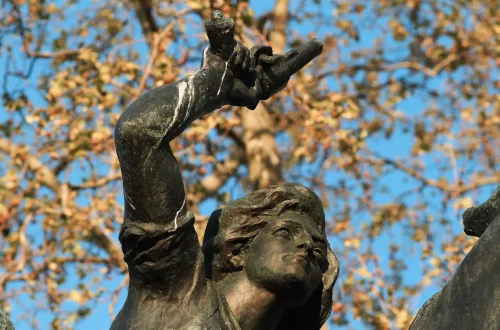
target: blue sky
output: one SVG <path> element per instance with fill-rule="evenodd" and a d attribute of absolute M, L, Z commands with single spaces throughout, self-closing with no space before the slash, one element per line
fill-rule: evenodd
<path fill-rule="evenodd" d="M 413 142 L 409 136 L 401 133 L 401 128 L 397 128 L 395 134 L 389 139 L 382 138 L 370 141 L 372 149 L 389 158 L 406 157 Z M 94 310 L 91 317 L 76 325 L 74 329 L 109 329 L 110 321 L 107 309 L 107 304 L 100 304 L 98 309 Z M 411 251 L 403 249 L 402 253 L 409 261 L 409 267 L 405 272 L 405 281 L 410 284 L 419 281 L 422 276 L 419 261 Z M 382 235 L 373 242 L 374 249 L 379 251 L 383 264 L 388 262 L 388 256 L 387 241 L 390 235 L 392 240 L 403 230 L 402 226 L 396 225 L 389 233 Z M 426 106 L 425 100 L 417 95 L 402 102 L 398 107 L 410 117 L 420 116 L 420 110 Z M 397 173 L 385 178 L 386 182 L 391 182 L 392 193 L 396 194 L 404 191 L 416 183 L 411 180 L 406 183 L 403 175 Z M 360 40 L 358 44 L 350 47 L 371 47 L 376 31 L 367 29 L 360 31 Z M 259 15 L 272 9 L 274 5 L 274 1 L 252 1 L 251 6 Z M 304 34 L 308 32 L 315 32 L 319 38 L 327 32 L 326 30 L 318 30 L 310 21 L 294 27 Z M 422 294 L 417 306 L 421 305 L 438 289 L 434 286 L 430 286 Z M 214 201 L 206 201 L 201 208 L 202 214 L 209 215 L 217 206 Z M 38 316 L 43 329 L 48 328 L 48 324 L 51 320 L 51 316 L 47 314 L 42 314 Z M 339 181 L 339 174 L 329 173 L 325 180 L 333 182 Z M 383 203 L 392 200 L 390 195 L 377 196 L 377 202 Z M 363 325 L 355 320 L 351 320 L 350 328 L 359 329 L 364 329 Z M 323 4 L 319 9 L 326 13 L 330 13 L 334 8 L 330 5 Z M 0 122 L 2 122 L 9 116 L 5 109 L 0 108 Z M 117 312 L 121 307 L 126 297 L 126 292 L 123 292 L 117 304 Z M 31 329 L 25 321 L 17 324 L 17 330 Z M 5 56 L 0 58 L 0 76 L 3 76 Z M 457 232 L 463 230 L 458 218 L 453 230 Z M 333 247 L 341 243 L 332 236 L 330 240 Z M 12 313 L 15 323 L 18 315 L 14 304 Z M 299 5 L 301 1 L 291 0 L 292 9 Z M 111 280 L 107 283 L 111 287 L 118 285 L 118 281 Z M 327 81 L 334 91 L 336 85 L 335 81 Z M 149 50 L 143 45 L 138 45 L 145 53 Z M 456 218 L 458 214 L 449 214 L 449 218 Z M 238 191 L 236 197 L 240 197 L 244 191 Z M 435 79 L 434 84 L 439 84 L 439 79 Z M 27 304 L 32 304 L 32 301 L 23 301 Z M 29 93 L 35 95 L 35 90 Z M 402 241 L 405 235 L 400 235 Z M 306 166 L 305 171 L 309 170 Z M 432 169 L 429 173 L 432 175 Z M 36 78 L 36 71 L 34 77 Z"/>

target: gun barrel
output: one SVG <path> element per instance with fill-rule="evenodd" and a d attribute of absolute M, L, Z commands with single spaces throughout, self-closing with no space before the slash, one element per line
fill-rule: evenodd
<path fill-rule="evenodd" d="M 319 39 L 314 38 L 299 47 L 288 52 L 282 60 L 274 64 L 265 70 L 265 72 L 261 74 L 260 82 L 264 93 L 263 99 L 267 99 L 278 92 L 285 87 L 291 76 L 300 70 L 317 56 L 320 55 L 323 49 L 323 44 Z"/>
<path fill-rule="evenodd" d="M 269 72 L 269 76 L 278 81 L 281 81 L 287 79 L 294 74 L 299 71 L 316 57 L 322 53 L 323 47 L 322 43 L 318 38 L 314 38 L 297 48 L 291 51 L 295 54 L 285 59 L 283 62 L 276 66 L 271 67 Z"/>

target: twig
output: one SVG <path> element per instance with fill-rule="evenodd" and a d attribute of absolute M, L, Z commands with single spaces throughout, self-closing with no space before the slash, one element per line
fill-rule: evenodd
<path fill-rule="evenodd" d="M 155 60 L 158 55 L 159 46 L 167 34 L 167 33 L 171 31 L 175 25 L 175 20 L 172 20 L 165 28 L 160 34 L 155 34 L 152 48 L 149 60 L 144 70 L 143 78 L 142 77 L 138 88 L 136 94 L 137 97 L 141 95 L 144 89 L 146 82 L 149 77 Z"/>
<path fill-rule="evenodd" d="M 383 69 L 389 71 L 394 71 L 399 69 L 404 68 L 415 70 L 423 73 L 428 76 L 433 77 L 437 75 L 448 65 L 459 58 L 455 53 L 450 53 L 447 57 L 432 68 L 429 68 L 416 62 L 402 62 L 390 65 L 383 66 Z"/>
<path fill-rule="evenodd" d="M 115 318 L 114 309 L 116 305 L 119 295 L 124 288 L 129 284 L 129 276 L 125 274 L 124 278 L 118 287 L 113 291 L 111 301 L 108 307 L 108 312 L 111 319 L 112 321 Z"/>
<path fill-rule="evenodd" d="M 118 45 L 111 50 L 108 56 L 107 61 L 108 64 L 112 64 L 114 57 L 117 52 L 123 48 L 131 45 L 140 43 L 147 42 L 147 40 L 146 39 L 142 39 L 140 40 L 132 40 L 127 42 L 121 43 L 123 44 Z"/>
<path fill-rule="evenodd" d="M 80 185 L 73 185 L 69 184 L 69 188 L 73 190 L 90 189 L 98 188 L 111 182 L 116 181 L 121 179 L 121 174 L 119 173 L 113 175 L 96 180 L 95 179 Z"/>
<path fill-rule="evenodd" d="M 155 34 L 149 60 L 145 67 L 143 71 L 144 73 L 139 85 L 139 87 L 136 92 L 137 97 L 141 95 L 144 89 L 146 82 L 149 77 L 155 60 L 158 55 L 159 47 L 160 43 L 164 40 L 168 33 L 172 31 L 178 18 L 192 11 L 191 9 L 187 9 L 181 11 L 177 13 L 176 17 L 169 22 L 166 27 L 162 30 L 160 34 Z"/>

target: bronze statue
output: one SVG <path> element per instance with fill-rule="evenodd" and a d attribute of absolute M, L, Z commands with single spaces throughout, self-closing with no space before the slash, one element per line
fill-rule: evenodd
<path fill-rule="evenodd" d="M 233 22 L 216 11 L 206 26 L 211 46 L 204 51 L 201 70 L 176 83 L 153 89 L 139 98 L 122 114 L 115 131 L 116 146 L 123 177 L 125 204 L 124 222 L 119 237 L 129 270 L 130 282 L 127 300 L 110 329 L 176 329 L 239 329 L 248 330 L 285 329 L 290 330 L 319 329 L 330 313 L 332 302 L 332 289 L 338 274 L 338 263 L 328 244 L 325 231 L 325 220 L 321 200 L 310 190 L 298 184 L 287 184 L 265 188 L 233 202 L 223 209 L 212 212 L 206 232 L 202 252 L 193 226 L 194 216 L 187 210 L 181 172 L 168 143 L 198 118 L 228 104 L 254 109 L 260 100 L 267 99 L 285 86 L 292 75 L 322 52 L 322 45 L 317 38 L 282 56 L 273 54 L 269 46 L 255 46 L 251 51 L 233 39 Z"/>
<path fill-rule="evenodd" d="M 13 324 L 12 322 L 4 311 L 0 309 L 0 330 L 13 330 L 15 329 Z"/>
<path fill-rule="evenodd" d="M 500 329 L 500 238 L 500 185 L 493 195 L 485 202 L 476 207 L 472 207 L 465 211 L 463 215 L 465 233 L 471 236 L 481 237 L 464 259 L 452 277 L 441 290 L 428 300 L 419 311 L 410 327 L 410 330 L 485 329 Z"/>

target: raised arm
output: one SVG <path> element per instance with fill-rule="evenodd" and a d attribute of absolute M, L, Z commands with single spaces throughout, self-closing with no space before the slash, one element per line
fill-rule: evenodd
<path fill-rule="evenodd" d="M 122 170 L 124 186 L 126 219 L 167 224 L 173 221 L 175 228 L 178 224 L 175 220 L 185 213 L 185 195 L 180 172 L 168 144 L 196 119 L 217 109 L 225 104 L 244 106 L 253 110 L 260 100 L 271 96 L 285 86 L 290 76 L 319 54 L 323 46 L 316 38 L 298 48 L 282 56 L 273 54 L 270 47 L 255 46 L 251 51 L 239 43 L 235 43 L 234 50 L 228 57 L 227 62 L 207 49 L 204 52 L 202 69 L 193 75 L 173 84 L 156 88 L 136 100 L 124 113 L 117 124 L 115 131 L 116 147 Z"/>
<path fill-rule="evenodd" d="M 242 81 L 234 78 L 234 72 L 243 73 L 250 68 L 250 51 L 238 42 L 228 62 L 213 54 L 209 49 L 205 50 L 201 70 L 190 76 L 176 83 L 156 88 L 145 94 L 130 105 L 120 118 L 115 128 L 115 142 L 122 173 L 125 205 L 125 216 L 119 237 L 131 277 L 131 283 L 142 287 L 151 286 L 152 290 L 174 295 L 184 293 L 189 289 L 205 284 L 202 280 L 198 284 L 187 281 L 182 284 L 173 285 L 172 280 L 179 276 L 195 279 L 204 279 L 200 274 L 202 259 L 197 236 L 193 225 L 194 217 L 186 208 L 184 187 L 180 169 L 169 145 L 170 141 L 176 137 L 194 120 L 217 109 L 225 104 L 240 104 L 254 107 L 260 99 L 261 94 L 255 86 L 247 88 Z"/>
<path fill-rule="evenodd" d="M 215 110 L 227 102 L 228 95 L 233 86 L 232 72 L 227 68 L 227 63 L 220 60 L 210 65 L 206 64 L 200 71 L 176 83 L 156 88 L 145 94 L 130 105 L 120 118 L 115 129 L 116 146 L 123 176 L 126 216 L 127 220 L 161 223 L 166 225 L 185 213 L 183 207 L 185 194 L 180 171 L 168 143 L 176 137 L 191 123 L 196 119 Z"/>
<path fill-rule="evenodd" d="M 314 41 L 283 56 L 273 55 L 270 47 L 257 46 L 250 51 L 240 43 L 231 42 L 231 48 L 221 47 L 221 52 L 216 53 L 218 42 L 212 44 L 204 53 L 201 70 L 176 83 L 156 88 L 140 97 L 122 114 L 115 128 L 116 147 L 121 168 L 124 188 L 125 210 L 124 222 L 119 237 L 132 280 L 140 279 L 137 283 L 160 283 L 171 292 L 170 280 L 181 274 L 195 275 L 202 259 L 196 234 L 193 226 L 194 216 L 187 211 L 182 176 L 176 160 L 168 144 L 196 119 L 227 104 L 255 109 L 260 100 L 271 96 L 285 86 L 290 76 L 320 53 L 321 43 Z M 222 29 L 218 36 L 226 36 L 226 29 Z M 228 38 L 215 38 L 215 41 L 228 41 Z M 225 27 L 216 23 L 215 28 Z M 232 54 L 225 51 L 232 48 Z M 184 290 L 178 286 L 175 291 Z"/>
<path fill-rule="evenodd" d="M 293 52 L 283 56 L 273 56 L 271 47 L 256 47 L 252 52 L 231 38 L 231 21 L 223 18 L 221 13 L 216 12 L 212 19 L 212 24 L 207 24 L 211 47 L 205 50 L 201 70 L 176 83 L 156 88 L 140 97 L 122 114 L 115 128 L 115 141 L 123 179 L 125 206 L 125 218 L 119 236 L 131 279 L 126 303 L 113 323 L 112 329 L 131 329 L 131 323 L 134 328 L 137 320 L 146 320 L 151 329 L 159 327 L 154 324 L 164 324 L 163 317 L 168 317 L 172 328 L 188 328 L 183 326 L 192 317 L 191 312 L 206 308 L 211 309 L 209 318 L 219 308 L 227 308 L 212 300 L 216 295 L 204 276 L 203 257 L 193 225 L 194 217 L 187 211 L 182 176 L 176 160 L 169 145 L 170 141 L 176 137 L 196 119 L 227 104 L 255 109 L 259 101 L 270 96 L 281 89 L 293 73 L 300 69 L 302 61 Z M 179 314 L 178 319 L 170 316 Z"/>

